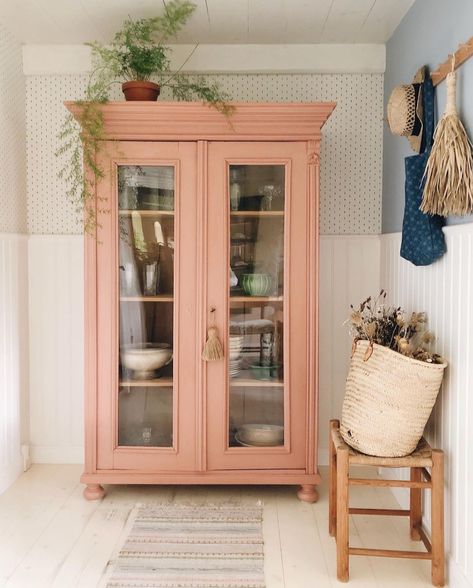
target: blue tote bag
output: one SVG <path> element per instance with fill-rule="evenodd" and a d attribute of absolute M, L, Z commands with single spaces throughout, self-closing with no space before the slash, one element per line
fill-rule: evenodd
<path fill-rule="evenodd" d="M 417 266 L 422 266 L 431 264 L 446 252 L 446 245 L 442 228 L 445 224 L 445 217 L 424 214 L 420 209 L 423 195 L 424 181 L 424 173 L 431 149 L 433 140 L 434 122 L 434 88 L 430 76 L 427 72 L 423 85 L 423 98 L 425 129 L 425 149 L 419 154 L 405 158 L 405 205 L 402 234 L 402 239 L 400 256 Z"/>

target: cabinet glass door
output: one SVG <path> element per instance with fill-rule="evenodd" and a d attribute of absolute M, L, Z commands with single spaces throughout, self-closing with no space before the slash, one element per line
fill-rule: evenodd
<path fill-rule="evenodd" d="M 220 366 L 208 366 L 209 446 L 209 464 L 212 469 L 253 468 L 301 468 L 305 462 L 306 395 L 307 391 L 307 326 L 304 319 L 307 309 L 307 198 L 306 147 L 299 143 L 212 143 L 209 150 L 209 208 L 212 242 L 208 242 L 209 292 L 210 305 L 216 308 L 216 319 L 224 338 L 225 357 Z"/>
<path fill-rule="evenodd" d="M 120 346 L 118 424 L 118 446 L 173 447 L 173 360 L 174 338 L 173 326 L 174 312 L 175 188 L 175 167 L 169 166 L 119 165 L 118 170 L 119 237 L 119 287 L 120 291 L 119 322 Z"/>
<path fill-rule="evenodd" d="M 112 145 L 104 152 L 102 166 L 108 172 L 99 185 L 99 201 L 108 212 L 101 214 L 97 250 L 98 331 L 102 336 L 97 348 L 99 393 L 98 464 L 100 468 L 157 470 L 192 469 L 195 463 L 195 428 L 196 378 L 195 325 L 184 316 L 195 313 L 197 215 L 195 199 L 196 173 L 196 143 L 149 143 L 127 142 Z"/>
<path fill-rule="evenodd" d="M 229 447 L 263 447 L 284 446 L 284 231 L 285 165 L 239 165 L 229 164 L 229 189 L 230 225 L 229 240 L 230 256 L 228 346 L 227 356 L 229 397 L 228 431 Z"/>

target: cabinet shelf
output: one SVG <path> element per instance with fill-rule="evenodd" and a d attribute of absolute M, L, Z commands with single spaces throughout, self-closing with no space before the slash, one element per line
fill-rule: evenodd
<path fill-rule="evenodd" d="M 284 216 L 284 211 L 231 211 L 230 214 L 231 217 L 239 218 L 244 217 L 280 217 Z"/>
<path fill-rule="evenodd" d="M 154 296 L 120 296 L 120 302 L 173 302 L 174 298 L 172 295 L 158 295 Z"/>
<path fill-rule="evenodd" d="M 249 378 L 232 378 L 230 381 L 230 386 L 233 387 L 284 387 L 284 381 L 280 380 L 261 380 Z"/>
<path fill-rule="evenodd" d="M 173 387 L 173 377 L 163 377 L 151 380 L 122 380 L 118 383 L 120 387 Z"/>
<path fill-rule="evenodd" d="M 257 303 L 266 302 L 283 302 L 283 296 L 230 296 L 230 302 L 250 303 L 253 302 Z"/>
<path fill-rule="evenodd" d="M 152 210 L 148 210 L 137 209 L 133 210 L 119 210 L 119 216 L 131 216 L 135 212 L 139 213 L 139 215 L 144 217 L 167 216 L 174 216 L 174 211 Z"/>

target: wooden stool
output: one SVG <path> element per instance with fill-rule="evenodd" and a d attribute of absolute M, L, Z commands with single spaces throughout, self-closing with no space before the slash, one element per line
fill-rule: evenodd
<path fill-rule="evenodd" d="M 431 560 L 431 571 L 432 583 L 436 586 L 444 586 L 444 456 L 442 450 L 432 449 L 423 437 L 414 453 L 405 457 L 397 458 L 374 457 L 363 454 L 348 446 L 340 436 L 338 420 L 331 420 L 330 425 L 329 447 L 330 463 L 329 517 L 329 534 L 336 537 L 337 551 L 337 576 L 340 581 L 347 582 L 349 578 L 349 555 L 358 555 Z M 409 516 L 411 540 L 422 541 L 427 551 L 413 551 L 355 548 L 349 546 L 349 514 Z M 408 510 L 349 508 L 349 485 L 355 486 L 410 487 L 410 506 Z M 350 478 L 348 467 L 352 465 L 357 465 L 393 468 L 410 468 L 410 480 L 394 480 Z M 431 525 L 432 529 L 430 542 L 422 525 L 422 492 L 424 488 L 431 488 Z M 430 475 L 426 468 L 431 468 Z"/>

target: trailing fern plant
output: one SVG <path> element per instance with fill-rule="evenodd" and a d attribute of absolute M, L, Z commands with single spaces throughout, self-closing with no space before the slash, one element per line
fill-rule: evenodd
<path fill-rule="evenodd" d="M 87 86 L 84 100 L 75 101 L 80 108 L 80 125 L 70 113 L 63 123 L 59 136 L 60 146 L 55 155 L 65 157 L 65 163 L 58 176 L 67 183 L 66 197 L 73 203 L 77 212 L 84 212 L 84 230 L 94 235 L 97 225 L 95 195 L 95 185 L 105 174 L 98 162 L 97 157 L 107 139 L 101 106 L 109 100 L 109 93 L 112 85 L 126 81 L 153 81 L 163 88 L 169 88 L 175 100 L 200 99 L 229 117 L 233 108 L 228 104 L 229 96 L 214 82 L 208 82 L 204 76 L 190 76 L 181 72 L 196 47 L 176 73 L 170 70 L 170 48 L 164 44 L 182 29 L 196 9 L 196 4 L 187 0 L 172 0 L 165 4 L 163 15 L 135 20 L 127 18 L 108 46 L 97 42 L 86 43 L 91 47 L 92 70 Z M 90 172 L 90 176 L 85 177 L 83 171 L 83 161 Z"/>

